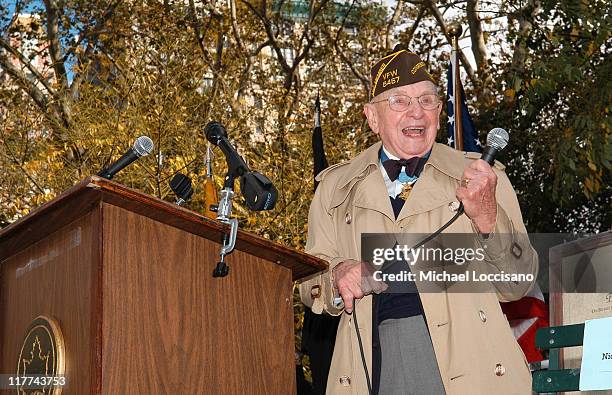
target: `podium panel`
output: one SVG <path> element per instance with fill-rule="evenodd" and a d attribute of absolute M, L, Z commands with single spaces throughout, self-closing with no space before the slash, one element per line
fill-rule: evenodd
<path fill-rule="evenodd" d="M 226 258 L 230 271 L 228 277 L 212 278 L 226 226 L 179 207 L 94 176 L 0 232 L 0 374 L 16 374 L 18 364 L 26 368 L 22 351 L 36 348 L 38 355 L 45 355 L 45 343 L 23 344 L 31 324 L 38 317 L 43 316 L 54 322 L 61 332 L 66 382 L 61 394 L 134 394 L 151 393 L 280 394 L 295 393 L 292 280 L 324 270 L 326 263 L 318 259 L 283 247 L 240 230 L 235 251 Z"/>

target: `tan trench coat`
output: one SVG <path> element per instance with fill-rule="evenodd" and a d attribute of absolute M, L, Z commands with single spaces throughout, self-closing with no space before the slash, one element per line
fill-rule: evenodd
<path fill-rule="evenodd" d="M 310 208 L 307 252 L 329 261 L 330 268 L 347 259 L 360 260 L 360 233 L 423 233 L 435 231 L 453 216 L 448 204 L 457 200 L 455 194 L 465 166 L 481 155 L 460 152 L 441 144 L 435 144 L 428 162 L 397 219 L 393 213 L 379 167 L 380 141 L 350 161 L 327 168 L 317 178 L 321 181 Z M 500 308 L 499 301 L 516 300 L 525 295 L 534 284 L 507 284 L 485 293 L 421 293 L 421 298 L 446 394 L 531 394 L 531 376 L 525 359 Z M 300 283 L 300 294 L 303 302 L 315 312 L 341 316 L 327 387 L 327 394 L 367 395 L 367 387 L 352 316 L 334 307 L 329 271 Z M 497 192 L 498 212 L 495 234 L 513 234 L 513 244 L 507 238 L 493 237 L 486 241 L 490 271 L 520 272 L 537 274 L 537 256 L 529 243 L 516 196 L 502 166 L 497 162 L 494 168 L 498 176 Z M 372 296 L 367 296 L 357 302 L 356 308 L 368 369 L 371 376 L 372 312 Z M 464 214 L 446 232 L 466 233 L 475 232 L 471 222 Z"/>

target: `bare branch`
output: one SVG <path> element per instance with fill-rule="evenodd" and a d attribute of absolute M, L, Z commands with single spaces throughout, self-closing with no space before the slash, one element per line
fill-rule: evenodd
<path fill-rule="evenodd" d="M 243 52 L 245 51 L 245 47 L 242 41 L 238 27 L 236 13 L 236 7 L 235 0 L 229 0 L 230 2 L 230 16 L 232 28 L 232 30 L 236 43 L 239 49 Z"/>
<path fill-rule="evenodd" d="M 66 61 L 69 57 L 75 53 L 77 48 L 86 40 L 87 44 L 85 51 L 78 62 L 88 64 L 90 60 L 89 58 L 94 49 L 100 35 L 105 32 L 105 26 L 107 22 L 113 15 L 117 6 L 121 3 L 121 0 L 117 0 L 117 1 L 110 3 L 104 12 L 101 18 L 99 18 L 90 30 L 82 32 L 79 36 L 79 40 L 67 50 L 63 60 Z M 84 78 L 87 73 L 77 73 L 73 78 L 72 82 L 70 85 L 70 92 L 73 100 L 77 98 Z"/>
<path fill-rule="evenodd" d="M 481 20 L 478 14 L 479 0 L 468 0 L 466 13 L 470 30 L 471 48 L 474 55 L 482 89 L 479 90 L 478 99 L 482 102 L 493 100 L 492 94 L 491 85 L 492 80 L 489 65 L 489 59 L 483 32 Z"/>
<path fill-rule="evenodd" d="M 59 13 L 60 11 L 57 4 L 54 0 L 45 0 L 44 2 L 47 13 L 47 37 L 49 44 L 49 53 L 56 78 L 60 84 L 62 90 L 67 90 L 68 88 L 67 76 L 64 59 L 61 53 L 61 46 L 59 34 Z"/>
<path fill-rule="evenodd" d="M 343 62 L 348 66 L 352 73 L 360 82 L 366 93 L 366 97 L 369 93 L 369 79 L 356 68 L 354 63 L 346 54 L 339 44 L 340 36 L 344 28 L 349 15 L 353 9 L 355 4 L 355 0 L 353 0 L 349 8 L 344 16 L 340 26 L 337 31 L 335 38 L 333 40 L 333 45 L 337 54 L 338 54 Z M 325 32 L 327 39 L 331 41 L 331 37 L 327 31 Z"/>
<path fill-rule="evenodd" d="M 405 38 L 402 40 L 402 44 L 407 47 L 408 47 L 420 22 L 426 13 L 427 7 L 422 5 L 420 6 L 419 7 L 419 11 L 417 17 L 416 17 L 414 22 L 410 28 L 405 34 Z"/>
<path fill-rule="evenodd" d="M 32 99 L 40 109 L 44 112 L 48 109 L 49 105 L 48 99 L 42 91 L 18 68 L 14 65 L 4 52 L 0 52 L 0 64 L 4 67 L 7 72 L 15 81 Z"/>
<path fill-rule="evenodd" d="M 448 29 L 443 17 L 438 8 L 435 4 L 434 0 L 427 0 L 427 6 L 428 6 L 446 38 L 449 44 L 453 42 L 448 32 Z M 459 50 L 459 55 L 461 63 L 473 84 L 478 84 L 478 79 L 472 67 L 463 52 Z"/>
<path fill-rule="evenodd" d="M 280 46 L 276 38 L 276 34 L 272 30 L 272 23 L 267 17 L 265 13 L 266 9 L 266 1 L 262 1 L 261 11 L 257 10 L 251 3 L 245 0 L 241 0 L 259 19 L 263 25 L 267 36 L 273 49 L 277 56 L 279 63 L 285 74 L 287 79 L 291 80 L 292 76 L 292 69 L 287 62 L 285 58 L 282 53 Z"/>
<path fill-rule="evenodd" d="M 388 21 L 385 36 L 385 49 L 390 50 L 392 45 L 391 41 L 392 29 L 396 25 L 402 10 L 403 4 L 403 0 L 399 0 L 396 5 L 395 9 L 392 16 Z"/>
<path fill-rule="evenodd" d="M 472 53 L 473 52 L 478 70 L 480 74 L 486 69 L 488 69 L 488 55 L 485 42 L 481 21 L 477 11 L 479 4 L 479 0 L 467 0 L 467 16 L 470 32 Z"/>
<path fill-rule="evenodd" d="M 8 52 L 17 59 L 18 59 L 21 64 L 27 68 L 32 75 L 36 78 L 36 82 L 40 83 L 47 91 L 51 96 L 55 96 L 55 91 L 50 87 L 46 78 L 33 66 L 31 61 L 27 58 L 20 52 L 14 48 L 7 42 L 2 38 L 0 36 L 0 47 L 4 48 Z M 6 67 L 8 67 L 2 63 L 4 59 L 9 59 L 8 58 L 0 58 L 0 64 Z M 35 82 L 30 81 L 31 84 L 35 84 Z"/>

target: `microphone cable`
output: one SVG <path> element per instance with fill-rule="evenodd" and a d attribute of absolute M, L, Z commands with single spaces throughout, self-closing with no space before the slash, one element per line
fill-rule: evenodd
<path fill-rule="evenodd" d="M 355 299 L 354 303 L 353 316 L 354 325 L 357 337 L 360 352 L 362 363 L 364 369 L 368 391 L 370 395 L 372 394 L 372 389 L 369 372 L 367 366 L 361 337 L 359 332 L 357 316 L 356 312 L 357 308 L 357 302 Z"/>
<path fill-rule="evenodd" d="M 370 377 L 366 362 L 366 360 L 361 337 L 359 330 L 357 316 L 357 300 L 355 300 L 352 315 L 353 313 L 353 318 L 355 330 L 358 342 L 361 359 L 365 374 L 369 394 L 373 395 Z M 415 245 L 410 249 L 415 249 L 422 246 L 436 237 L 458 219 L 464 212 L 464 207 L 462 202 L 461 202 L 454 216 L 445 224 L 433 233 Z"/>

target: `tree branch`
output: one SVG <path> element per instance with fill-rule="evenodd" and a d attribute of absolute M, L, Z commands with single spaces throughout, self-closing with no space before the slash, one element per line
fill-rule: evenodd
<path fill-rule="evenodd" d="M 479 4 L 479 0 L 467 0 L 467 9 L 466 13 L 470 30 L 471 48 L 474 55 L 482 89 L 479 90 L 478 100 L 484 102 L 492 101 L 491 78 L 489 64 L 489 60 L 481 22 L 478 12 Z"/>
<path fill-rule="evenodd" d="M 467 13 L 466 11 L 469 27 L 472 47 L 472 51 L 474 55 L 478 71 L 480 72 L 488 68 L 487 61 L 488 63 L 488 55 L 484 38 L 481 21 L 478 14 L 479 0 L 467 0 Z"/>
<path fill-rule="evenodd" d="M 344 28 L 349 15 L 353 9 L 356 2 L 356 0 L 353 0 L 346 13 L 343 17 L 341 24 L 337 31 L 335 38 L 332 40 L 330 35 L 328 31 L 323 31 L 328 40 L 333 41 L 333 46 L 336 52 L 340 57 L 343 62 L 348 66 L 354 76 L 359 80 L 363 87 L 367 97 L 369 94 L 369 79 L 356 68 L 354 62 L 350 59 L 348 57 L 340 46 L 339 44 L 339 40 Z"/>
<path fill-rule="evenodd" d="M 434 0 L 427 0 L 427 5 L 432 12 L 433 15 L 441 29 L 449 44 L 451 44 L 452 40 L 448 32 L 448 28 L 445 22 L 443 17 L 438 8 L 435 4 Z M 472 67 L 463 52 L 459 50 L 459 57 L 462 64 L 468 76 L 474 85 L 478 84 L 478 79 Z"/>
<path fill-rule="evenodd" d="M 402 40 L 402 44 L 406 47 L 409 47 L 409 45 L 420 22 L 424 16 L 427 9 L 427 7 L 422 5 L 420 7 L 419 5 L 419 10 L 416 18 L 410 29 L 405 34 L 405 38 L 406 39 Z"/>
<path fill-rule="evenodd" d="M 403 0 L 399 0 L 397 3 L 392 16 L 387 24 L 385 36 L 385 48 L 387 51 L 391 50 L 392 45 L 391 40 L 391 35 L 393 27 L 396 25 L 400 15 L 401 15 L 401 10 L 403 6 Z"/>
<path fill-rule="evenodd" d="M 527 57 L 527 41 L 534 27 L 533 21 L 540 11 L 540 0 L 529 0 L 524 7 L 520 9 L 515 13 L 507 15 L 509 20 L 517 20 L 519 24 L 519 31 L 515 43 L 512 61 L 509 68 L 510 80 L 514 79 L 518 76 L 523 75 L 525 64 Z M 517 96 L 513 95 L 504 97 L 504 102 L 507 106 L 513 104 Z"/>
<path fill-rule="evenodd" d="M 2 38 L 0 36 L 0 47 L 5 49 L 7 51 L 13 56 L 18 59 L 20 63 L 28 69 L 36 79 L 47 91 L 49 95 L 54 96 L 55 92 L 49 85 L 46 78 L 32 65 L 31 61 L 27 58 L 20 52 L 14 48 L 7 42 Z M 5 67 L 9 67 L 4 64 L 4 60 L 9 59 L 5 57 L 0 57 L 0 63 Z M 33 81 L 29 83 L 34 84 Z"/>
<path fill-rule="evenodd" d="M 4 67 L 7 72 L 15 81 L 32 99 L 40 109 L 44 112 L 48 111 L 49 103 L 48 99 L 44 94 L 21 70 L 17 68 L 5 54 L 4 52 L 0 52 L 0 64 Z"/>
<path fill-rule="evenodd" d="M 49 53 L 56 78 L 60 84 L 62 90 L 68 90 L 68 85 L 64 59 L 61 53 L 61 46 L 59 34 L 59 10 L 54 0 L 44 0 L 47 13 L 47 37 L 49 44 Z"/>

